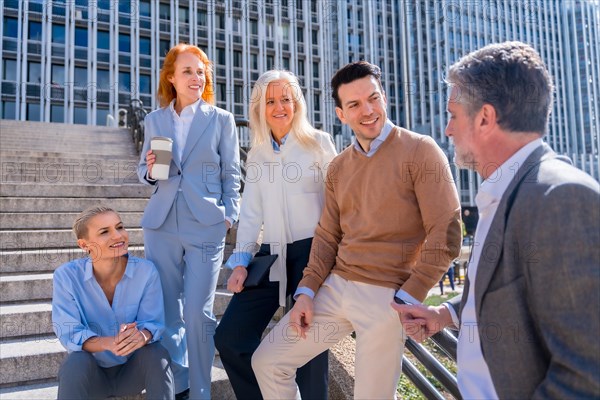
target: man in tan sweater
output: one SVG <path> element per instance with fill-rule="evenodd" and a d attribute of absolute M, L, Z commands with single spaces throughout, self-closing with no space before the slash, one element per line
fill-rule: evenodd
<path fill-rule="evenodd" d="M 436 284 L 459 252 L 461 240 L 460 205 L 447 159 L 433 139 L 395 126 L 387 119 L 386 102 L 380 79 L 380 68 L 362 61 L 349 64 L 338 71 L 331 81 L 337 116 L 354 131 L 357 140 L 330 163 L 327 174 L 325 207 L 314 235 L 310 259 L 295 295 L 296 304 L 263 341 L 253 357 L 253 368 L 265 399 L 285 399 L 300 398 L 295 381 L 296 369 L 352 332 L 356 332 L 355 399 L 394 399 L 400 374 L 405 335 L 397 314 L 390 305 L 394 298 L 411 303 L 422 301 L 430 288 Z"/>

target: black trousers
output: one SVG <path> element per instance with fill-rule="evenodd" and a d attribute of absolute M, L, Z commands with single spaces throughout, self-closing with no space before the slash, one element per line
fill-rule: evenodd
<path fill-rule="evenodd" d="M 279 282 L 270 282 L 267 273 L 265 278 L 257 287 L 246 288 L 241 292 L 234 295 L 216 330 L 214 338 L 216 347 L 229 378 L 236 396 L 238 400 L 253 399 L 263 399 L 251 365 L 251 358 L 260 343 L 263 332 L 279 306 Z M 325 351 L 297 371 L 296 381 L 303 399 L 328 399 L 328 352 Z M 287 245 L 287 295 L 293 295 L 302 276 L 304 268 L 308 262 L 312 238 L 308 238 Z M 270 255 L 269 245 L 262 245 L 257 255 Z"/>

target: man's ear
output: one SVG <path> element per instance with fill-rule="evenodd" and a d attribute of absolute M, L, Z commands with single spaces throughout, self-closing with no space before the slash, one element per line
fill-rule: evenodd
<path fill-rule="evenodd" d="M 346 124 L 346 120 L 344 116 L 343 110 L 339 107 L 336 107 L 335 109 L 337 117 L 339 118 L 342 123 Z"/>
<path fill-rule="evenodd" d="M 478 114 L 477 122 L 478 126 L 486 132 L 489 131 L 497 125 L 497 116 L 495 108 L 489 104 L 484 104 Z"/>

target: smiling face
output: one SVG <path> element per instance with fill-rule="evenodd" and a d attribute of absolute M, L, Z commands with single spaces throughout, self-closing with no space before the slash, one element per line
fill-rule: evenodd
<path fill-rule="evenodd" d="M 87 223 L 87 235 L 83 238 L 78 239 L 78 246 L 90 254 L 90 258 L 95 262 L 108 259 L 113 259 L 127 254 L 129 241 L 127 233 L 119 216 L 113 212 L 106 212 L 95 216 L 89 219 Z"/>
<path fill-rule="evenodd" d="M 265 115 L 266 121 L 274 135 L 278 140 L 290 131 L 295 112 L 294 93 L 292 86 L 285 80 L 275 80 L 268 84 L 265 96 Z"/>
<path fill-rule="evenodd" d="M 176 90 L 177 94 L 176 105 L 181 109 L 201 98 L 203 92 L 205 87 L 205 65 L 195 54 L 188 52 L 183 52 L 177 56 L 174 66 L 175 70 L 173 75 L 169 76 L 169 80 Z"/>
<path fill-rule="evenodd" d="M 369 150 L 370 144 L 381 132 L 387 119 L 387 114 L 386 109 L 387 103 L 386 98 L 377 80 L 373 76 L 369 75 L 340 86 L 338 90 L 338 96 L 340 101 L 341 107 L 336 107 L 336 113 L 341 122 L 348 125 L 354 132 L 358 141 L 365 151 Z"/>
<path fill-rule="evenodd" d="M 474 133 L 475 129 L 474 118 L 469 116 L 465 105 L 460 103 L 460 98 L 457 86 L 453 87 L 448 100 L 447 109 L 449 114 L 449 118 L 445 133 L 449 137 L 453 140 L 455 152 L 454 157 L 454 161 L 459 168 L 464 168 L 476 170 L 477 164 L 476 155 L 474 151 L 475 137 Z"/>

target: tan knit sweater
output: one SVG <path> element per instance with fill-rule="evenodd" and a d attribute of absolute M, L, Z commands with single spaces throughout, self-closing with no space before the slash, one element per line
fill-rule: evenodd
<path fill-rule="evenodd" d="M 324 209 L 315 232 L 309 261 L 298 287 L 307 287 L 316 292 L 330 272 L 338 274 L 344 279 L 397 289 L 401 288 L 420 301 L 426 297 L 428 290 L 436 284 L 459 253 L 461 244 L 460 204 L 447 159 L 432 138 L 395 127 L 372 157 L 368 157 L 351 146 L 334 159 L 328 169 Z"/>

